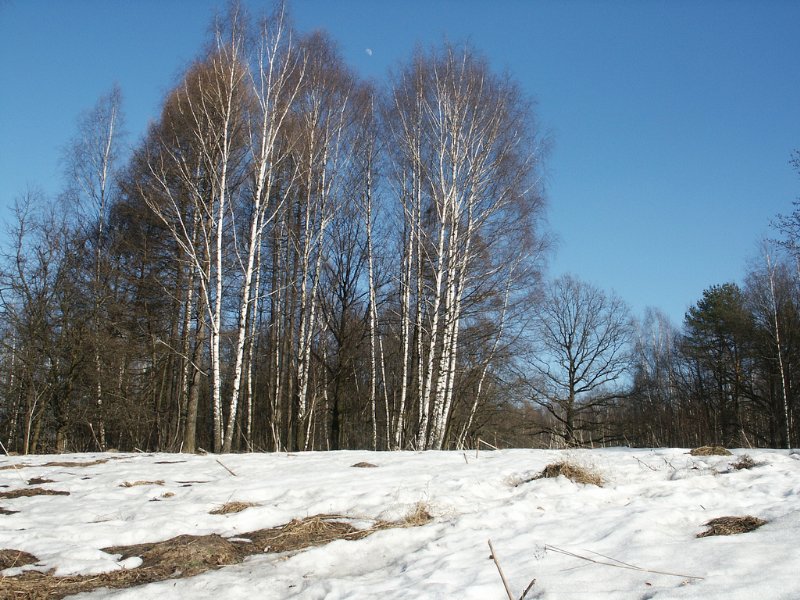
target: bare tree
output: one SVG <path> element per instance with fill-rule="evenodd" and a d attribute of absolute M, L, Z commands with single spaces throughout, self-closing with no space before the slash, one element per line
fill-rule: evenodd
<path fill-rule="evenodd" d="M 445 46 L 440 52 L 419 53 L 395 83 L 386 120 L 395 154 L 393 171 L 403 217 L 402 321 L 404 361 L 410 360 L 411 296 L 415 292 L 416 371 L 418 404 L 416 446 L 442 449 L 448 436 L 457 372 L 460 336 L 468 302 L 478 302 L 491 292 L 502 297 L 507 280 L 529 270 L 515 270 L 522 256 L 526 266 L 536 252 L 534 225 L 542 204 L 536 178 L 541 149 L 535 136 L 530 108 L 513 81 L 492 73 L 487 63 L 468 47 Z M 404 367 L 404 378 L 410 374 L 409 366 Z"/>
<path fill-rule="evenodd" d="M 77 217 L 77 224 L 85 230 L 84 234 L 92 243 L 94 252 L 90 292 L 92 299 L 92 307 L 95 402 L 98 414 L 97 433 L 99 449 L 104 450 L 106 446 L 104 421 L 102 417 L 103 401 L 103 370 L 100 357 L 102 341 L 100 333 L 102 314 L 108 295 L 102 288 L 102 276 L 105 271 L 108 247 L 105 241 L 108 214 L 114 183 L 114 178 L 120 157 L 120 138 L 122 134 L 121 91 L 116 84 L 108 94 L 100 98 L 94 108 L 80 116 L 77 136 L 72 143 L 67 153 L 68 190 L 65 195 Z"/>
<path fill-rule="evenodd" d="M 547 289 L 536 320 L 536 348 L 530 361 L 531 373 L 527 380 L 532 392 L 532 401 L 545 409 L 558 424 L 550 430 L 567 445 L 581 444 L 580 434 L 586 431 L 592 436 L 592 418 L 595 411 L 624 396 L 625 378 L 631 365 L 630 347 L 633 332 L 628 309 L 621 300 L 571 276 L 567 275 L 555 279 Z"/>

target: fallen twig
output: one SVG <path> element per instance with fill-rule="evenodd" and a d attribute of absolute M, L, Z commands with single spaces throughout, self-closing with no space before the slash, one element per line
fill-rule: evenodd
<path fill-rule="evenodd" d="M 545 550 L 549 550 L 558 553 L 601 565 L 614 567 L 656 574 L 679 577 L 689 579 L 703 580 L 704 577 L 648 569 L 620 561 L 611 557 L 606 556 L 596 552 L 588 551 L 611 562 L 601 561 L 550 545 L 545 545 Z"/>
<path fill-rule="evenodd" d="M 236 477 L 238 475 L 234 472 L 220 461 L 219 459 L 216 459 L 216 462 L 228 471 L 232 476 Z"/>
<path fill-rule="evenodd" d="M 495 564 L 500 575 L 502 581 L 509 600 L 514 600 L 514 597 L 510 589 L 510 587 L 495 553 L 491 540 L 488 540 L 488 544 L 490 548 L 491 553 L 491 557 Z"/>

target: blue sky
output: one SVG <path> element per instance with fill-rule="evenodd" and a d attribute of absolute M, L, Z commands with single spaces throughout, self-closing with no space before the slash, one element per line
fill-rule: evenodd
<path fill-rule="evenodd" d="M 553 276 L 566 271 L 619 294 L 640 314 L 647 305 L 662 308 L 676 323 L 709 285 L 740 279 L 776 213 L 791 211 L 791 202 L 800 196 L 800 178 L 788 164 L 792 150 L 800 147 L 800 1 L 574 1 L 296 0 L 289 5 L 300 30 L 326 29 L 338 43 L 347 62 L 365 77 L 385 81 L 387 71 L 407 59 L 416 44 L 469 40 L 499 70 L 508 70 L 535 101 L 540 128 L 553 140 L 546 166 L 549 228 L 559 241 L 548 270 Z M 137 142 L 148 121 L 157 117 L 161 99 L 202 45 L 213 11 L 224 3 L 207 0 L 0 0 L 0 216 L 7 220 L 11 203 L 31 185 L 55 195 L 62 186 L 60 155 L 75 130 L 76 119 L 117 81 L 123 89 L 129 143 Z M 270 2 L 247 1 L 253 13 L 269 8 Z"/>

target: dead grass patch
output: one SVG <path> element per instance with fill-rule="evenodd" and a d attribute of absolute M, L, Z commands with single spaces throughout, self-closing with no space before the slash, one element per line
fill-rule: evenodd
<path fill-rule="evenodd" d="M 749 532 L 759 528 L 768 522 L 757 517 L 749 516 L 738 517 L 732 516 L 727 516 L 710 520 L 705 525 L 709 529 L 696 535 L 699 538 L 713 536 L 721 536 L 734 535 Z"/>
<path fill-rule="evenodd" d="M 210 511 L 210 514 L 219 515 L 231 514 L 241 512 L 248 508 L 258 506 L 257 504 L 249 502 L 231 501 L 224 504 Z"/>
<path fill-rule="evenodd" d="M 703 446 L 701 447 L 695 448 L 690 451 L 690 455 L 695 456 L 730 456 L 733 454 L 728 450 L 721 446 Z"/>
<path fill-rule="evenodd" d="M 744 454 L 735 462 L 731 463 L 731 467 L 736 470 L 745 470 L 753 468 L 759 465 L 748 455 Z"/>
<path fill-rule="evenodd" d="M 351 467 L 358 468 L 377 468 L 377 465 L 367 462 L 358 462 L 358 463 L 351 465 Z"/>
<path fill-rule="evenodd" d="M 0 571 L 10 568 L 24 566 L 38 562 L 38 558 L 31 554 L 20 550 L 10 549 L 0 549 Z"/>
<path fill-rule="evenodd" d="M 129 482 L 127 481 L 122 483 L 119 487 L 128 488 L 139 486 L 152 485 L 160 486 L 164 485 L 164 480 L 140 480 L 138 481 Z"/>
<path fill-rule="evenodd" d="M 46 495 L 70 495 L 70 493 L 66 491 L 52 490 L 35 487 L 31 488 L 19 489 L 6 492 L 0 492 L 0 499 L 10 499 L 24 497 L 28 497 Z"/>
<path fill-rule="evenodd" d="M 19 512 L 20 511 L 11 510 L 3 508 L 5 507 L 0 507 L 0 515 L 6 515 L 15 514 Z"/>
<path fill-rule="evenodd" d="M 17 463 L 8 465 L 0 466 L 0 470 L 18 469 L 38 466 L 43 467 L 67 467 L 71 468 L 86 467 L 106 463 L 110 459 L 98 459 L 93 461 L 85 461 L 81 462 L 69 461 L 52 461 L 39 465 L 33 464 Z"/>
<path fill-rule="evenodd" d="M 28 485 L 39 485 L 49 483 L 53 483 L 53 480 L 45 478 L 37 477 L 36 477 L 29 479 L 27 482 Z"/>
<path fill-rule="evenodd" d="M 579 483 L 588 485 L 603 486 L 604 482 L 603 478 L 598 474 L 588 469 L 569 462 L 558 462 L 547 465 L 541 473 L 531 479 L 532 480 L 547 478 L 555 478 L 559 476 L 563 476 L 575 483 Z"/>
<path fill-rule="evenodd" d="M 419 503 L 405 518 L 398 521 L 377 521 L 369 528 L 359 529 L 347 521 L 348 517 L 340 515 L 318 515 L 302 519 L 296 519 L 282 526 L 241 534 L 233 541 L 217 535 L 196 536 L 184 535 L 157 543 L 105 548 L 106 553 L 121 555 L 121 559 L 140 556 L 142 563 L 139 567 L 97 575 L 56 577 L 49 573 L 28 571 L 18 576 L 0 578 L 0 597 L 29 600 L 60 599 L 66 596 L 103 588 L 122 589 L 173 578 L 189 577 L 237 563 L 254 554 L 296 552 L 338 540 L 355 540 L 364 538 L 377 531 L 393 528 L 423 525 L 432 519 L 423 503 Z"/>

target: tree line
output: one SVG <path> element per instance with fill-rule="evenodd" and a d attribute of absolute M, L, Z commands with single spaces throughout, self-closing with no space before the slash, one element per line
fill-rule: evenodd
<path fill-rule="evenodd" d="M 569 274 L 544 282 L 542 273 L 548 248 L 541 177 L 546 140 L 538 130 L 531 103 L 510 75 L 497 73 L 475 49 L 461 44 L 418 50 L 381 84 L 363 81 L 346 65 L 327 34 L 296 32 L 282 3 L 270 15 L 255 20 L 235 5 L 214 21 L 206 45 L 165 96 L 160 113 L 140 140 L 125 145 L 122 93 L 115 87 L 82 116 L 65 156 L 66 184 L 56 200 L 31 190 L 19 198 L 0 260 L 0 440 L 7 451 L 25 453 L 99 450 L 240 451 L 463 448 L 483 439 L 502 446 L 796 446 L 800 435 L 800 208 L 776 220 L 776 240 L 766 242 L 743 282 L 709 286 L 678 327 L 656 308 L 635 320 L 623 300 Z"/>
<path fill-rule="evenodd" d="M 77 135 L 67 153 L 68 187 L 55 204 L 30 192 L 19 200 L 0 270 L 3 386 L 0 424 L 6 449 L 23 453 L 118 448 L 231 451 L 360 448 L 440 448 L 461 445 L 497 417 L 499 374 L 523 325 L 524 309 L 536 293 L 546 240 L 541 231 L 540 141 L 529 102 L 510 77 L 493 72 L 486 60 L 470 47 L 449 45 L 418 51 L 381 87 L 358 79 L 324 33 L 301 34 L 292 28 L 283 4 L 258 21 L 235 6 L 215 22 L 207 45 L 164 99 L 160 114 L 140 141 L 127 151 L 122 144 L 122 95 L 116 88 L 80 119 Z"/>

